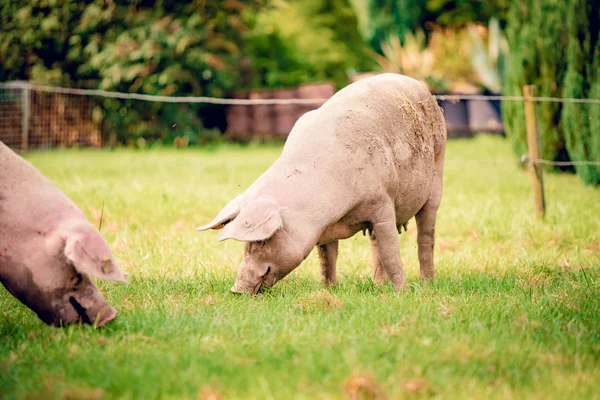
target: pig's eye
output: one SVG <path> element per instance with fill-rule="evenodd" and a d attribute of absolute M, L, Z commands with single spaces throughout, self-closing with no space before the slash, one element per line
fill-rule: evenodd
<path fill-rule="evenodd" d="M 271 267 L 269 266 L 266 271 L 264 275 L 262 277 L 263 280 L 267 277 L 271 270 Z"/>
<path fill-rule="evenodd" d="M 83 279 L 82 275 L 78 273 L 76 273 L 73 277 L 73 289 L 76 290 L 79 286 L 81 283 Z"/>

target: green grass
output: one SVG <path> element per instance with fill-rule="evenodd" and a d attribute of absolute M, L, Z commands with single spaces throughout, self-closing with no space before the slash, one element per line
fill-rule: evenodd
<path fill-rule="evenodd" d="M 32 313 L 0 288 L 0 398 L 140 398 L 206 398 L 212 395 L 233 399 L 344 398 L 360 393 L 391 398 L 600 398 L 600 190 L 583 186 L 575 175 L 546 174 L 547 222 L 535 220 L 529 175 L 514 163 L 458 162 L 464 160 L 512 157 L 508 143 L 500 138 L 481 136 L 474 140 L 452 141 L 448 145 L 444 196 L 437 223 L 436 264 L 438 279 L 433 285 L 419 283 L 414 220 L 400 239 L 410 290 L 397 294 L 388 286 L 376 286 L 370 279 L 368 240 L 360 234 L 341 243 L 338 262 L 339 286 L 325 290 L 320 287 L 317 256 L 313 253 L 297 270 L 266 293 L 251 298 L 229 294 L 243 252 L 241 242 L 216 243 L 214 233 L 197 233 L 193 228 L 210 220 L 224 204 L 244 189 L 277 158 L 280 146 L 223 146 L 211 151 L 166 149 L 145 151 L 59 151 L 32 153 L 27 157 L 86 212 L 97 225 L 103 202 L 105 206 L 102 230 L 121 265 L 134 276 L 128 286 L 99 281 L 110 303 L 121 311 L 116 321 L 98 330 L 83 325 L 59 329 L 44 326 Z"/>

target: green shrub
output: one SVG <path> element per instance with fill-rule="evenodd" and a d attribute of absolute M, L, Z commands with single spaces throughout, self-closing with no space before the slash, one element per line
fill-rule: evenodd
<path fill-rule="evenodd" d="M 66 84 L 72 82 L 77 75 L 78 66 L 84 61 L 69 57 L 71 39 L 88 4 L 76 1 L 34 0 L 24 2 L 17 0 L 0 0 L 0 81 L 33 79 L 39 82 L 53 84 Z M 89 78 L 83 75 L 82 79 Z"/>
<path fill-rule="evenodd" d="M 483 1 L 461 0 L 426 0 L 426 8 L 429 14 L 428 19 L 433 22 L 442 26 L 451 27 L 461 27 L 474 22 L 478 22 L 487 23 L 492 17 L 504 20 L 510 0 L 497 0 Z"/>
<path fill-rule="evenodd" d="M 137 2 L 95 0 L 84 2 L 68 0 L 36 0 L 24 3 L 11 0 L 0 0 L 0 80 L 24 79 L 40 83 L 158 95 L 188 95 L 221 97 L 241 83 L 241 68 L 245 53 L 243 35 L 247 28 L 244 19 L 245 13 L 252 14 L 262 2 L 258 0 L 247 1 L 208 2 L 204 0 Z M 169 142 L 182 135 L 213 135 L 203 125 L 211 125 L 210 119 L 214 119 L 215 108 L 207 105 L 179 105 L 138 101 L 120 101 L 112 99 L 97 99 L 104 107 L 103 121 L 122 143 L 140 138 Z"/>
<path fill-rule="evenodd" d="M 292 0 L 287 2 L 275 1 L 268 7 L 263 8 L 254 18 L 252 30 L 246 36 L 250 61 L 255 73 L 250 86 L 257 88 L 289 87 L 308 82 L 329 80 L 335 82 L 337 87 L 344 87 L 348 82 L 348 72 L 369 64 L 369 60 L 364 57 L 366 47 L 359 33 L 357 20 L 348 0 Z"/>
<path fill-rule="evenodd" d="M 508 55 L 508 44 L 504 35 L 500 28 L 499 22 L 497 18 L 491 18 L 486 32 L 487 40 L 487 47 L 481 39 L 476 26 L 472 24 L 468 25 L 468 30 L 471 40 L 471 63 L 477 74 L 479 83 L 488 91 L 495 94 L 499 94 L 502 89 L 502 77 Z"/>
<path fill-rule="evenodd" d="M 600 41 L 598 37 L 600 18 L 600 4 L 591 0 L 572 0 L 569 4 L 567 19 L 568 34 L 567 61 L 568 65 L 564 82 L 564 96 L 571 98 L 600 98 Z M 563 105 L 562 121 L 568 152 L 571 159 L 579 161 L 600 160 L 600 111 L 598 105 L 588 105 L 573 103 L 567 103 Z M 600 184 L 600 166 L 582 165 L 576 165 L 575 170 L 584 182 L 588 184 Z"/>
<path fill-rule="evenodd" d="M 425 6 L 425 2 L 418 0 L 362 0 L 367 3 L 362 5 L 360 0 L 354 0 L 354 8 L 363 11 L 362 33 L 364 38 L 375 51 L 382 52 L 381 43 L 385 42 L 392 35 L 396 35 L 402 39 L 405 35 L 423 27 L 426 13 Z"/>
<path fill-rule="evenodd" d="M 561 96 L 566 66 L 564 61 L 566 54 L 565 48 L 566 38 L 566 30 L 563 23 L 566 9 L 564 2 L 557 0 L 513 0 L 507 18 L 506 34 L 510 50 L 510 59 L 505 68 L 504 95 L 520 96 L 524 85 L 536 85 L 536 96 Z M 567 160 L 563 131 L 560 126 L 561 104 L 553 102 L 542 102 L 537 104 L 542 157 L 551 160 Z M 514 149 L 518 156 L 527 153 L 524 107 L 522 102 L 512 101 L 504 101 L 501 106 L 507 136 L 512 140 Z"/>
<path fill-rule="evenodd" d="M 520 1 L 514 0 L 509 11 L 506 31 L 511 51 L 511 58 L 505 71 L 505 95 L 521 95 L 522 85 L 531 84 L 537 86 L 537 96 L 576 98 L 600 98 L 600 4 L 592 0 L 574 0 L 570 2 L 555 0 L 534 0 Z M 551 160 L 566 160 L 583 161 L 600 159 L 600 106 L 577 103 L 537 102 L 542 152 L 542 157 Z M 504 102 L 502 106 L 505 127 L 518 155 L 527 153 L 524 112 L 522 102 Z M 588 184 L 600 184 L 600 167 L 578 165 L 573 169 Z"/>

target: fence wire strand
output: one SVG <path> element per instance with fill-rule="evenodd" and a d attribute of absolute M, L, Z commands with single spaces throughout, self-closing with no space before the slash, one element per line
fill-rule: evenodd
<path fill-rule="evenodd" d="M 167 96 L 132 93 L 115 92 L 97 89 L 81 89 L 32 84 L 27 82 L 13 82 L 9 83 L 0 83 L 0 88 L 27 89 L 43 92 L 88 96 L 97 96 L 109 98 L 141 100 L 148 101 L 172 103 L 199 103 L 229 105 L 265 105 L 276 104 L 280 105 L 299 104 L 312 104 L 321 103 L 327 100 L 326 98 L 304 99 L 297 98 L 283 99 L 243 99 L 221 98 L 205 96 Z M 472 100 L 530 101 L 543 102 L 575 103 L 600 104 L 600 99 L 563 98 L 542 96 L 532 97 L 523 96 L 481 95 L 433 95 L 436 99 L 449 101 Z"/>
<path fill-rule="evenodd" d="M 542 96 L 534 97 L 520 96 L 482 95 L 434 95 L 435 98 L 439 100 L 457 101 L 462 100 L 489 100 L 512 101 L 523 101 L 548 102 L 572 103 L 600 104 L 600 99 L 590 99 L 570 98 L 548 97 Z"/>
<path fill-rule="evenodd" d="M 529 159 L 527 156 L 522 156 L 520 160 L 516 159 L 505 158 L 489 159 L 484 160 L 474 159 L 446 159 L 445 162 L 446 164 L 450 163 L 451 164 L 455 163 L 460 164 L 468 163 L 487 164 L 518 164 L 516 163 L 525 164 L 531 161 Z M 579 165 L 596 166 L 600 166 L 600 161 L 554 161 L 542 159 L 538 159 L 533 161 L 534 164 L 543 164 L 553 166 L 572 166 Z"/>
<path fill-rule="evenodd" d="M 596 166 L 600 166 L 600 161 L 555 161 L 540 159 L 536 159 L 538 160 L 534 160 L 534 163 L 543 164 L 554 166 L 572 166 L 579 165 Z"/>
<path fill-rule="evenodd" d="M 21 98 L 19 90 L 27 90 L 33 92 L 34 105 L 41 102 L 42 106 L 49 101 L 48 96 L 43 96 L 42 93 L 59 94 L 74 96 L 100 97 L 127 100 L 135 100 L 170 103 L 200 103 L 222 105 L 316 105 L 321 104 L 328 100 L 327 98 L 319 98 L 305 99 L 299 98 L 277 99 L 253 99 L 221 98 L 205 96 L 166 96 L 135 93 L 127 93 L 102 90 L 69 88 L 35 84 L 28 82 L 17 81 L 17 82 L 0 83 L 0 89 L 8 90 L 7 95 L 16 98 L 13 107 L 19 107 Z M 600 99 L 565 98 L 540 96 L 536 97 L 522 96 L 452 94 L 450 95 L 433 95 L 437 100 L 455 102 L 463 100 L 487 101 L 491 100 L 508 101 L 525 101 L 571 103 L 600 104 Z M 33 122 L 34 127 L 40 124 L 48 125 L 48 132 L 53 125 L 58 125 L 55 120 L 58 112 L 60 118 L 65 112 L 65 104 L 61 104 L 60 110 L 56 109 L 59 105 L 52 103 L 50 113 L 44 118 L 38 116 Z M 553 166 L 573 166 L 577 165 L 600 166 L 600 161 L 555 161 L 542 159 L 532 160 L 533 164 L 543 164 Z M 511 164 L 519 163 L 519 160 L 503 158 L 482 160 L 472 159 L 451 159 L 445 161 L 448 163 Z M 63 132 L 61 136 L 70 135 L 70 142 L 80 141 L 77 132 Z M 78 114 L 81 110 L 76 113 L 71 112 L 70 118 L 79 122 L 81 118 Z M 9 114 L 7 109 L 0 112 L 0 119 L 7 119 Z M 94 144 L 98 144 L 100 140 L 100 132 L 98 131 L 93 139 Z M 525 154 L 520 161 L 521 165 L 531 161 Z M 41 144 L 48 142 L 50 138 L 39 138 Z M 15 111 L 13 117 L 18 118 L 20 113 Z M 12 139 L 16 144 L 18 139 L 15 134 Z M 70 101 L 68 107 L 78 102 Z M 76 131 L 84 127 L 78 125 Z M 86 126 L 87 130 L 91 128 Z"/>
<path fill-rule="evenodd" d="M 460 164 L 466 163 L 489 164 L 514 164 L 520 161 L 516 159 L 504 158 L 499 158 L 497 159 L 488 159 L 484 160 L 476 159 L 445 159 L 444 163 L 447 164 L 455 164 L 453 163 Z"/>

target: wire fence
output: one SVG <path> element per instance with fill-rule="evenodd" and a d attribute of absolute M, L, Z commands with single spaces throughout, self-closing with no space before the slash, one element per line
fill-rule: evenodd
<path fill-rule="evenodd" d="M 163 136 L 164 131 L 177 126 L 181 115 L 185 115 L 189 126 L 203 122 L 190 117 L 195 111 L 188 108 L 194 105 L 222 106 L 212 113 L 221 113 L 224 121 L 220 126 L 229 137 L 247 139 L 252 136 L 281 136 L 285 137 L 299 116 L 323 104 L 335 91 L 332 85 L 318 87 L 316 92 L 289 91 L 248 93 L 232 98 L 220 98 L 201 96 L 164 96 L 57 87 L 32 84 L 28 82 L 0 83 L 0 141 L 17 150 L 23 151 L 34 148 L 71 147 L 101 147 L 116 139 L 117 133 L 135 138 L 136 134 L 131 125 L 139 125 L 140 132 L 156 130 Z M 522 101 L 600 104 L 600 99 L 587 99 L 544 97 L 466 95 L 435 95 L 444 111 L 449 137 L 469 136 L 476 132 L 484 131 L 503 134 L 503 127 L 500 115 L 500 101 Z M 600 161 L 556 161 L 537 159 L 533 163 L 557 166 L 588 165 L 600 165 Z M 164 105 L 175 107 L 167 110 L 173 114 L 173 120 L 166 126 L 156 127 L 156 119 L 164 116 Z M 462 162 L 515 163 L 515 159 L 489 159 L 485 160 L 460 160 Z M 148 106 L 141 111 L 137 102 L 143 102 Z M 531 161 L 525 155 L 520 162 L 526 163 Z M 181 131 L 170 133 L 176 136 L 185 134 Z"/>
<path fill-rule="evenodd" d="M 71 147 L 76 145 L 83 147 L 100 147 L 105 141 L 101 120 L 101 114 L 97 108 L 98 102 L 72 94 L 57 94 L 49 91 L 39 90 L 34 85 L 14 85 L 0 84 L 0 141 L 17 150 L 25 151 L 30 148 Z"/>

